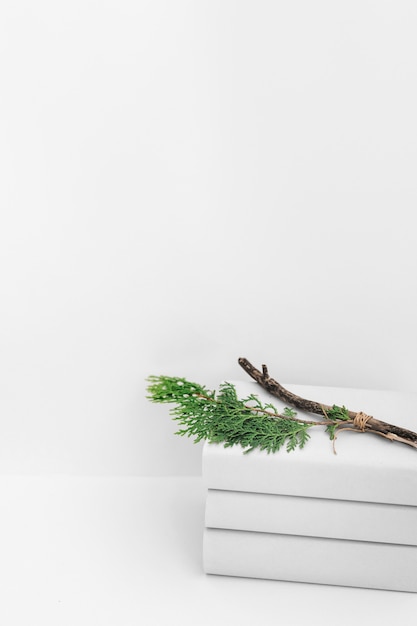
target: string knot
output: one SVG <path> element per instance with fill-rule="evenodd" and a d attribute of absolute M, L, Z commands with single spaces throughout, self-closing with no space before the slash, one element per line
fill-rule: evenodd
<path fill-rule="evenodd" d="M 369 420 L 373 417 L 363 412 L 357 412 L 355 416 L 353 421 L 353 425 L 357 428 L 363 432 L 364 430 L 365 432 L 366 425 Z"/>

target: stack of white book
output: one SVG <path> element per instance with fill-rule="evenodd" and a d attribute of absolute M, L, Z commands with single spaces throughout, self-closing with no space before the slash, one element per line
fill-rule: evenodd
<path fill-rule="evenodd" d="M 405 591 L 417 592 L 417 449 L 368 433 L 344 432 L 337 437 L 335 455 L 328 435 L 322 427 L 314 427 L 305 448 L 289 452 L 283 448 L 274 455 L 255 450 L 245 455 L 240 445 L 226 448 L 221 444 L 205 444 L 203 450 L 203 477 L 207 490 L 203 556 L 205 573 Z M 417 394 L 293 385 L 287 385 L 288 389 L 301 396 L 324 404 L 345 406 L 354 411 L 362 411 L 384 421 L 417 431 Z M 282 409 L 284 405 L 253 382 L 233 382 L 240 398 L 245 398 L 252 393 Z M 298 417 L 312 417 L 299 411 Z"/>

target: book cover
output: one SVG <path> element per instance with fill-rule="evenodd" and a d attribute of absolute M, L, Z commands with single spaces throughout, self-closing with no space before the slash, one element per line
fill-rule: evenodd
<path fill-rule="evenodd" d="M 385 503 L 417 506 L 417 455 L 416 450 L 403 444 L 390 442 L 382 437 L 367 433 L 353 432 L 340 433 L 336 442 L 337 455 L 333 453 L 332 443 L 322 426 L 311 429 L 311 438 L 303 449 L 297 449 L 289 453 L 284 449 L 271 455 L 257 449 L 245 454 L 239 445 L 227 448 L 220 444 L 204 443 L 202 459 L 202 475 L 207 488 L 214 489 L 344 500 Z M 356 389 L 286 385 L 288 389 L 301 396 L 327 404 L 343 405 L 352 410 L 363 411 L 387 422 L 395 423 L 411 430 L 417 430 L 417 394 Z M 255 382 L 230 381 L 235 385 L 238 396 L 242 398 L 255 393 L 263 402 L 271 402 L 281 411 L 284 407 L 283 403 L 268 394 Z M 298 411 L 297 415 L 311 419 L 311 415 Z"/>
<path fill-rule="evenodd" d="M 204 535 L 203 566 L 206 573 L 213 574 L 292 581 L 413 592 L 417 592 L 417 547 L 379 543 L 362 542 L 232 530 L 205 528 Z"/>
<path fill-rule="evenodd" d="M 417 546 L 417 507 L 411 506 L 292 496 L 217 490 L 209 489 L 206 497 L 205 522 L 206 527 L 239 530 L 353 540 L 413 545 Z"/>

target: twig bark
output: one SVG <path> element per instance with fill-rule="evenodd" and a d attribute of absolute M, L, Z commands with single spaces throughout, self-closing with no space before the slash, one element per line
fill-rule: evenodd
<path fill-rule="evenodd" d="M 238 361 L 243 370 L 267 391 L 285 402 L 299 409 L 322 416 L 327 418 L 327 412 L 331 410 L 331 406 L 306 399 L 300 397 L 286 389 L 269 375 L 266 365 L 262 365 L 262 371 L 257 369 L 245 358 L 239 358 Z M 347 429 L 354 430 L 358 432 L 372 432 L 380 435 L 392 441 L 396 441 L 417 448 L 417 433 L 382 421 L 361 412 L 357 413 L 348 410 L 349 421 L 337 422 L 339 430 Z"/>

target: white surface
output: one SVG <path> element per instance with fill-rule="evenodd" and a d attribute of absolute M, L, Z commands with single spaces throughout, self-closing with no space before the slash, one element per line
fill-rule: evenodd
<path fill-rule="evenodd" d="M 225 491 L 208 489 L 206 505 L 205 522 L 206 527 L 273 533 L 310 536 L 413 545 L 417 547 L 417 507 L 374 503 L 275 495 L 234 491 Z"/>
<path fill-rule="evenodd" d="M 214 574 L 240 576 L 335 585 L 342 585 L 378 589 L 417 592 L 417 547 L 382 543 L 333 539 L 207 528 L 204 532 L 204 567 L 206 572 Z"/>
<path fill-rule="evenodd" d="M 203 477 L 208 488 L 312 497 L 412 505 L 417 505 L 417 448 L 389 441 L 379 436 L 366 433 L 340 432 L 336 441 L 337 454 L 333 454 L 332 443 L 323 427 L 314 427 L 309 431 L 311 436 L 303 449 L 297 448 L 289 453 L 283 448 L 278 453 L 272 454 L 256 449 L 246 455 L 239 445 L 226 448 L 221 444 L 210 444 L 205 442 L 203 450 Z M 288 389 L 305 398 L 329 405 L 344 405 L 354 411 L 362 411 L 383 420 L 417 432 L 417 394 L 357 389 L 344 389 L 287 385 Z M 235 386 L 238 397 L 243 399 L 254 393 L 264 402 L 271 402 L 279 411 L 286 405 L 264 391 L 256 382 L 231 381 Z M 298 410 L 297 417 L 312 419 L 311 415 Z"/>
<path fill-rule="evenodd" d="M 307 623 L 319 623 L 323 626 L 346 626 L 366 620 L 369 626 L 388 626 L 393 623 L 406 623 L 417 611 L 417 596 L 411 594 L 204 575 L 202 568 L 202 547 L 205 491 L 200 478 L 68 477 L 1 477 L 0 482 L 0 594 L 0 622 L 8 626 L 92 626 L 126 626 L 171 624 L 181 626 L 238 624 L 245 626 L 261 623 L 268 626 L 276 624 L 278 606 L 280 620 L 291 626 Z"/>
<path fill-rule="evenodd" d="M 151 407 L 145 399 L 144 378 L 150 374 L 183 375 L 209 386 L 240 375 L 237 358 L 244 355 L 258 365 L 265 361 L 276 378 L 297 383 L 417 391 L 417 305 L 414 213 L 417 202 L 417 80 L 417 5 L 415 0 L 288 1 L 238 0 L 70 0 L 1 0 L 0 5 L 0 210 L 0 473 L 145 474 L 197 474 L 200 470 L 200 447 L 172 435 L 175 429 L 164 407 Z"/>

